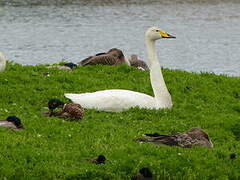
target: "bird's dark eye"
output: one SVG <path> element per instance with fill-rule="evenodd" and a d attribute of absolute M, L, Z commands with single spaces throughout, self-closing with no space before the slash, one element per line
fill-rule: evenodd
<path fill-rule="evenodd" d="M 156 32 L 159 32 L 159 30 L 156 30 Z"/>

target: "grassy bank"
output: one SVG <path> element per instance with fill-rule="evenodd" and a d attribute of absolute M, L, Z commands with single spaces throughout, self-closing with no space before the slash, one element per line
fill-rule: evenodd
<path fill-rule="evenodd" d="M 47 111 L 47 103 L 49 99 L 55 97 L 68 102 L 63 96 L 65 92 L 77 93 L 116 88 L 133 90 L 152 95 L 152 89 L 150 84 L 148 72 L 144 72 L 126 66 L 110 67 L 99 66 L 91 67 L 79 67 L 73 71 L 53 69 L 47 69 L 44 65 L 36 66 L 25 66 L 9 64 L 6 71 L 0 74 L 0 119 L 4 119 L 9 115 L 15 115 L 21 118 L 26 130 L 15 132 L 10 130 L 0 129 L 0 179 L 31 179 L 35 178 L 40 179 L 128 179 L 143 167 L 149 167 L 158 179 L 240 179 L 240 157 L 234 160 L 229 159 L 230 153 L 240 154 L 240 78 L 221 76 L 206 73 L 198 74 L 164 69 L 163 71 L 166 83 L 172 95 L 174 106 L 171 110 L 147 110 L 135 108 L 121 113 L 113 113 L 97 112 L 93 110 L 87 110 L 82 121 L 78 122 L 66 122 L 61 119 L 44 117 L 41 113 Z M 163 146 L 159 147 L 152 144 L 140 144 L 131 140 L 137 137 L 141 137 L 144 133 L 157 133 L 184 132 L 192 127 L 200 127 L 208 132 L 214 145 L 213 149 L 197 147 L 191 149 Z M 95 157 L 100 154 L 104 154 L 109 161 L 104 165 L 96 165 L 89 163 L 86 159 Z M 49 72 L 51 76 L 44 76 L 43 72 Z"/>

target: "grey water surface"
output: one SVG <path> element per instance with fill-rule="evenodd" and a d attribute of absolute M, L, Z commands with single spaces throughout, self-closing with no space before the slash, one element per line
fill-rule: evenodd
<path fill-rule="evenodd" d="M 146 52 L 144 38 L 144 33 L 147 28 L 151 26 L 157 26 L 169 33 L 176 36 L 176 39 L 163 39 L 156 42 L 158 52 L 159 60 L 162 66 L 171 69 L 179 69 L 196 72 L 213 72 L 217 74 L 226 74 L 230 76 L 240 76 L 240 0 L 232 1 L 176 1 L 131 0 L 107 1 L 96 0 L 82 1 L 78 0 L 38 1 L 14 1 L 0 0 L 0 50 L 6 55 L 8 59 L 21 64 L 28 65 L 57 63 L 63 59 L 67 61 L 78 62 L 87 56 L 106 51 L 114 47 L 122 49 L 125 55 L 137 54 L 142 59 L 146 61 Z"/>

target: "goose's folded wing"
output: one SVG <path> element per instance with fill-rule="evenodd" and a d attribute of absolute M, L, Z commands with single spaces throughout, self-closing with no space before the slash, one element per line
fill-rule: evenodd
<path fill-rule="evenodd" d="M 91 59 L 93 56 L 90 56 L 86 58 L 79 62 L 78 64 L 83 66 L 88 64 Z"/>
<path fill-rule="evenodd" d="M 177 146 L 178 144 L 177 138 L 175 136 L 167 135 L 161 135 L 157 134 L 159 135 L 157 136 L 153 134 L 146 134 L 150 136 L 150 138 L 139 138 L 135 139 L 136 141 L 143 142 L 152 142 L 158 144 L 163 144 L 171 146 Z"/>
<path fill-rule="evenodd" d="M 106 65 L 114 65 L 116 62 L 116 58 L 110 55 L 98 55 L 100 56 L 96 56 L 90 57 L 82 61 L 81 64 L 81 65 L 85 66 L 83 65 L 99 65 L 97 64 Z"/>

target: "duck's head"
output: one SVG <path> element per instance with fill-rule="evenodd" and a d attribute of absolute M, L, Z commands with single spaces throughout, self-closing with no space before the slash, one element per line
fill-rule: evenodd
<path fill-rule="evenodd" d="M 52 116 L 53 112 L 54 109 L 59 108 L 63 108 L 64 104 L 65 103 L 60 100 L 55 98 L 51 99 L 50 99 L 48 103 L 49 113 L 50 113 L 49 116 Z"/>
<path fill-rule="evenodd" d="M 145 38 L 153 41 L 158 39 L 165 38 L 176 38 L 176 37 L 169 34 L 157 27 L 152 27 L 148 28 L 148 29 L 145 34 Z"/>
<path fill-rule="evenodd" d="M 150 168 L 143 168 L 139 170 L 139 173 L 144 177 L 150 177 L 148 178 L 152 177 L 153 177 L 153 176 L 150 170 L 148 169 Z"/>
<path fill-rule="evenodd" d="M 103 155 L 99 155 L 97 159 L 98 164 L 104 164 L 106 160 L 105 156 Z"/>
<path fill-rule="evenodd" d="M 20 118 L 19 118 L 15 116 L 8 116 L 6 120 L 9 122 L 13 123 L 17 128 L 23 128 L 23 126 L 21 122 Z"/>
<path fill-rule="evenodd" d="M 64 66 L 66 66 L 72 69 L 76 67 L 77 67 L 77 65 L 71 62 L 69 63 L 65 63 Z"/>

